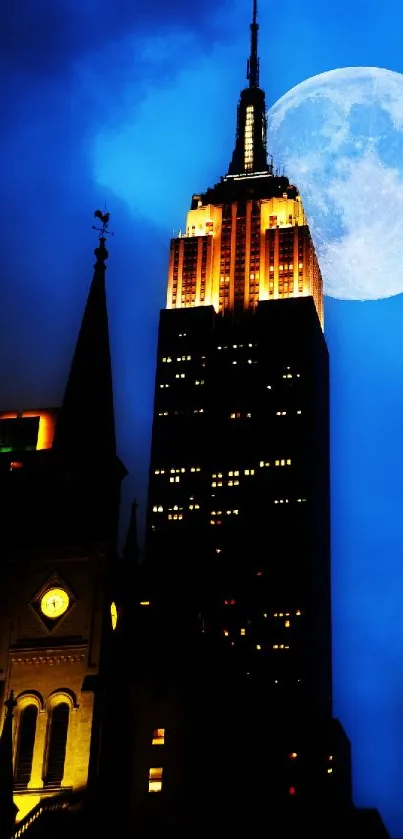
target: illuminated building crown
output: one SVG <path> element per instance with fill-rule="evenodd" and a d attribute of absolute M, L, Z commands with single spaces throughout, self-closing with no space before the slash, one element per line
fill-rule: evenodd
<path fill-rule="evenodd" d="M 273 171 L 273 164 L 267 161 L 266 135 L 267 127 L 265 95 L 259 84 L 257 0 L 253 0 L 253 18 L 251 26 L 251 48 L 247 66 L 248 86 L 241 91 L 237 114 L 237 126 L 235 147 L 227 175 L 203 193 L 194 194 L 186 222 L 186 231 L 172 239 L 167 294 L 167 309 L 212 306 L 217 312 L 224 313 L 254 309 L 263 301 L 313 296 L 319 319 L 323 327 L 323 293 L 321 273 L 298 189 L 285 176 Z"/>

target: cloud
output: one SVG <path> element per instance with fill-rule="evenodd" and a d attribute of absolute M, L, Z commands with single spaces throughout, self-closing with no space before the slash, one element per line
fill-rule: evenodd
<path fill-rule="evenodd" d="M 190 4 L 180 0 L 156 0 L 152 7 L 129 0 L 58 0 L 57 4 L 49 0 L 4 0 L 2 7 L 2 26 L 0 30 L 0 52 L 3 62 L 20 74 L 27 72 L 32 76 L 48 79 L 50 75 L 61 75 L 69 69 L 72 61 L 93 52 L 102 51 L 106 43 L 123 41 L 129 33 L 142 36 L 151 32 L 161 32 L 176 25 L 199 32 L 201 38 L 214 32 L 214 17 L 209 6 L 202 4 Z"/>

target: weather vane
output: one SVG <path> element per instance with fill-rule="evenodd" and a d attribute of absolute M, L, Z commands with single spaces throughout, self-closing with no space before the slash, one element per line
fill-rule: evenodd
<path fill-rule="evenodd" d="M 104 237 L 107 235 L 113 236 L 115 234 L 108 230 L 108 226 L 110 217 L 110 213 L 106 211 L 105 207 L 105 211 L 97 210 L 94 213 L 94 217 L 99 219 L 101 223 L 102 227 L 97 226 L 93 224 L 92 228 L 100 233 L 100 238 Z"/>

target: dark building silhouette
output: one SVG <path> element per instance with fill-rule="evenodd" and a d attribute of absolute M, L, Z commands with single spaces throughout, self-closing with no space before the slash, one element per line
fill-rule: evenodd
<path fill-rule="evenodd" d="M 111 771 L 101 755 L 112 754 L 109 742 L 121 722 L 112 712 L 112 699 L 117 689 L 116 672 L 121 639 L 120 618 L 125 561 L 119 558 L 116 548 L 121 482 L 127 472 L 116 454 L 111 370 L 105 288 L 105 234 L 100 237 L 93 278 L 61 409 L 0 412 L 0 492 L 1 508 L 0 549 L 0 684 L 2 703 L 7 709 L 0 745 L 1 804 L 4 811 L 0 826 L 9 822 L 14 797 L 18 822 L 15 830 L 54 832 L 54 815 L 73 812 L 96 793 L 100 794 L 108 778 L 108 789 L 113 787 Z M 1 837 L 10 835 L 4 827 Z"/>
<path fill-rule="evenodd" d="M 242 832 L 249 836 L 365 837 L 388 837 L 377 812 L 356 810 L 352 802 L 350 745 L 340 723 L 332 718 L 329 474 L 329 391 L 328 354 L 323 332 L 323 296 L 321 275 L 298 190 L 267 161 L 265 96 L 260 87 L 255 0 L 246 87 L 238 105 L 235 148 L 227 175 L 210 190 L 193 196 L 185 232 L 171 241 L 167 304 L 160 317 L 145 560 L 139 563 L 135 502 L 122 558 L 116 547 L 121 482 L 126 472 L 116 453 L 112 383 L 105 287 L 107 214 L 96 213 L 102 224 L 92 283 L 61 408 L 0 413 L 0 682 L 4 719 L 0 744 L 0 839 L 63 837 L 112 834 L 134 837 L 195 837 Z"/>

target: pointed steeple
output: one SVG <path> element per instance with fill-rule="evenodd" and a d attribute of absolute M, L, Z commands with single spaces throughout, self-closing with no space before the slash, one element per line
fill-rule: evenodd
<path fill-rule="evenodd" d="M 99 243 L 94 252 L 96 258 L 93 277 L 72 362 L 64 396 L 57 423 L 53 446 L 54 450 L 73 456 L 90 458 L 95 455 L 106 460 L 116 457 L 116 451 L 112 377 L 105 281 L 106 263 L 108 252 L 106 248 L 106 237 L 109 214 L 96 211 L 95 216 L 101 220 L 103 228 L 97 228 L 100 232 Z"/>
<path fill-rule="evenodd" d="M 250 86 L 241 91 L 237 112 L 237 119 L 236 142 L 230 166 L 227 175 L 246 175 L 258 172 L 272 172 L 272 168 L 267 162 L 266 134 L 267 130 L 266 108 L 264 91 L 259 88 L 259 80 L 258 33 L 259 27 L 257 20 L 257 0 L 253 0 L 253 16 L 251 26 L 251 49 L 247 64 L 247 78 Z"/>
<path fill-rule="evenodd" d="M 13 801 L 13 719 L 16 703 L 13 692 L 11 690 L 9 697 L 4 704 L 6 709 L 6 714 L 3 725 L 3 728 L 0 740 L 0 836 L 5 839 L 10 839 L 15 820 L 18 809 Z"/>

